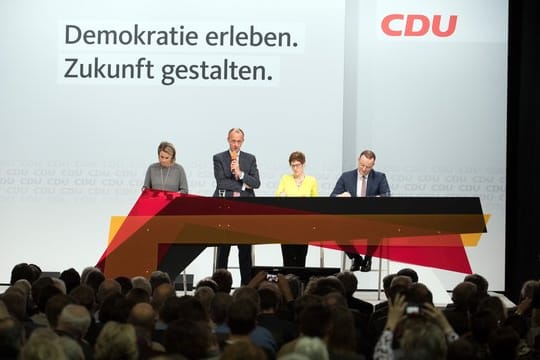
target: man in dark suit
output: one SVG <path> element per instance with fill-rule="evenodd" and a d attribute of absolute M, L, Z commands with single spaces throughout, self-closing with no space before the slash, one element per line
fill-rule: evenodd
<path fill-rule="evenodd" d="M 216 180 L 216 188 L 213 196 L 242 197 L 255 197 L 254 189 L 259 188 L 260 184 L 259 174 L 255 156 L 246 152 L 240 151 L 244 141 L 244 132 L 238 128 L 234 128 L 229 131 L 227 139 L 229 145 L 229 149 L 213 156 L 214 175 Z M 241 284 L 246 285 L 249 281 L 251 277 L 251 253 L 252 247 L 249 243 L 242 245 L 238 245 L 239 257 L 239 262 L 241 277 Z M 230 249 L 230 245 L 222 245 L 218 247 L 216 268 L 227 268 Z"/>
<path fill-rule="evenodd" d="M 338 180 L 330 196 L 333 197 L 343 197 L 390 196 L 390 189 L 386 177 L 384 173 L 373 170 L 375 163 L 376 157 L 374 152 L 370 150 L 363 150 L 358 159 L 358 168 L 350 171 L 344 172 Z M 346 251 L 347 256 L 352 260 L 351 271 L 355 271 L 359 270 L 366 272 L 371 270 L 371 261 L 372 255 L 378 246 L 374 245 L 368 245 L 365 258 L 354 252 L 350 252 Z"/>

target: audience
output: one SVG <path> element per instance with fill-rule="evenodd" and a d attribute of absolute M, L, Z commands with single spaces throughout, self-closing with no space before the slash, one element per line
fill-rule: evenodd
<path fill-rule="evenodd" d="M 248 285 L 232 290 L 232 275 L 228 270 L 220 269 L 198 282 L 193 295 L 178 296 L 168 274 L 161 271 L 153 271 L 149 276 L 119 277 L 109 280 L 98 268 L 88 267 L 80 274 L 73 268 L 62 271 L 59 278 L 41 277 L 41 269 L 33 264 L 21 263 L 14 266 L 11 272 L 10 285 L 0 296 L 0 359 L 318 359 L 341 360 L 370 359 L 441 359 L 484 360 L 512 359 L 529 360 L 540 359 L 540 283 L 534 279 L 523 283 L 519 304 L 513 309 L 506 309 L 499 296 L 489 296 L 487 279 L 478 274 L 467 275 L 452 291 L 452 303 L 442 310 L 435 307 L 430 289 L 419 281 L 415 269 L 405 268 L 384 278 L 383 283 L 386 299 L 375 306 L 356 297 L 358 281 L 354 273 L 346 271 L 330 276 L 310 279 L 305 289 L 293 274 L 277 274 L 277 280 L 268 281 L 266 272 L 255 274 Z"/>

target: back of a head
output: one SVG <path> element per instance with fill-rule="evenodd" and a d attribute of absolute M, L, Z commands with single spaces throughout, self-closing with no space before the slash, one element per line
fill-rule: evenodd
<path fill-rule="evenodd" d="M 433 297 L 431 292 L 425 284 L 419 283 L 414 283 L 409 286 L 405 293 L 407 303 L 408 302 L 414 303 L 418 304 L 429 303 L 433 305 Z"/>
<path fill-rule="evenodd" d="M 96 302 L 95 301 L 95 296 L 94 292 L 92 288 L 85 284 L 81 284 L 81 285 L 73 289 L 68 295 L 73 298 L 76 303 L 85 307 L 86 307 L 89 312 L 92 313 L 95 311 Z"/>
<path fill-rule="evenodd" d="M 330 309 L 326 305 L 320 304 L 310 304 L 303 309 L 299 316 L 299 331 L 305 336 L 324 338 L 329 332 L 331 323 L 331 316 Z"/>
<path fill-rule="evenodd" d="M 464 281 L 455 286 L 452 292 L 452 300 L 457 307 L 462 308 L 467 308 L 469 301 L 473 295 L 477 292 L 477 286 L 473 283 L 466 281 Z"/>
<path fill-rule="evenodd" d="M 226 269 L 216 269 L 212 276 L 212 280 L 213 280 L 217 283 L 218 287 L 218 292 L 222 292 L 229 293 L 231 292 L 232 286 L 233 281 L 231 272 Z"/>
<path fill-rule="evenodd" d="M 393 299 L 399 294 L 405 294 L 407 291 L 410 285 L 412 285 L 412 282 L 410 278 L 406 276 L 396 275 L 393 279 L 387 295 L 389 299 Z"/>
<path fill-rule="evenodd" d="M 29 264 L 25 263 L 19 263 L 12 268 L 10 281 L 10 285 L 13 285 L 17 280 L 24 279 L 28 280 L 30 283 L 34 282 L 35 278 L 34 277 L 34 273 L 31 268 Z"/>
<path fill-rule="evenodd" d="M 78 339 L 83 338 L 86 334 L 90 325 L 91 321 L 90 315 L 88 311 L 84 306 L 73 304 L 67 304 L 62 310 L 58 318 L 58 323 L 57 328 L 64 331 L 68 332 L 73 337 Z"/>
<path fill-rule="evenodd" d="M 128 323 L 129 323 L 136 327 L 140 327 L 148 331 L 152 331 L 154 327 L 155 321 L 155 313 L 153 308 L 150 304 L 146 303 L 139 303 L 134 305 L 130 312 L 128 319 Z"/>
<path fill-rule="evenodd" d="M 87 274 L 85 283 L 89 286 L 93 288 L 94 292 L 97 294 L 100 286 L 103 281 L 105 281 L 105 277 L 103 273 L 98 269 L 92 269 Z"/>
<path fill-rule="evenodd" d="M 488 343 L 492 360 L 512 360 L 518 358 L 518 353 L 519 337 L 517 333 L 510 327 L 503 326 L 496 329 L 491 335 Z"/>
<path fill-rule="evenodd" d="M 209 322 L 209 316 L 207 310 L 203 306 L 200 300 L 194 297 L 195 296 L 186 295 L 179 298 L 179 310 L 178 308 L 179 319 L 196 321 Z"/>
<path fill-rule="evenodd" d="M 46 285 L 46 286 L 42 288 L 36 301 L 37 301 L 37 305 L 40 312 L 45 313 L 45 311 L 46 305 L 50 298 L 54 296 L 62 293 L 60 289 L 53 285 Z"/>
<path fill-rule="evenodd" d="M 312 360 L 328 360 L 329 358 L 328 350 L 324 342 L 321 338 L 316 337 L 312 337 L 304 336 L 299 339 L 294 348 L 294 352 L 305 355 Z"/>
<path fill-rule="evenodd" d="M 233 300 L 235 301 L 241 299 L 247 299 L 251 301 L 256 305 L 257 309 L 257 311 L 260 311 L 260 299 L 259 294 L 257 290 L 253 288 L 245 286 L 236 289 L 233 293 Z"/>
<path fill-rule="evenodd" d="M 490 333 L 497 328 L 498 325 L 496 316 L 491 311 L 487 310 L 481 310 L 471 315 L 471 332 L 473 337 L 478 343 L 482 344 L 486 344 L 488 340 Z"/>
<path fill-rule="evenodd" d="M 161 308 L 167 299 L 171 298 L 176 297 L 176 293 L 173 284 L 161 284 L 154 290 L 153 295 L 151 301 L 152 307 L 153 305 L 155 312 L 159 312 Z"/>
<path fill-rule="evenodd" d="M 210 314 L 212 321 L 216 324 L 222 324 L 226 321 L 227 317 L 228 310 L 233 301 L 232 296 L 227 293 L 219 292 L 215 294 L 212 300 L 210 310 Z"/>
<path fill-rule="evenodd" d="M 330 308 L 341 306 L 347 308 L 348 306 L 347 300 L 344 295 L 338 292 L 333 292 L 326 294 L 323 298 L 323 303 L 329 307 Z"/>
<path fill-rule="evenodd" d="M 25 335 L 24 328 L 21 322 L 15 318 L 10 316 L 0 319 L 0 348 L 5 349 L 9 349 L 18 350 L 22 345 L 25 339 Z"/>
<path fill-rule="evenodd" d="M 70 269 L 65 270 L 61 273 L 59 278 L 64 281 L 64 283 L 66 287 L 66 293 L 69 294 L 73 289 L 81 284 L 81 278 L 79 273 L 73 268 L 68 268 Z"/>
<path fill-rule="evenodd" d="M 313 288 L 310 289 L 310 293 L 315 295 L 324 296 L 329 293 L 334 292 L 338 292 L 345 296 L 345 289 L 341 281 L 337 277 L 333 276 L 326 277 L 320 278 L 313 284 Z"/>
<path fill-rule="evenodd" d="M 132 360 L 138 359 L 138 351 L 136 339 L 136 333 L 134 327 L 130 324 L 123 324 L 113 321 L 111 321 L 106 323 L 97 338 L 95 346 L 94 357 L 97 360 L 111 360 L 115 359 Z"/>
<path fill-rule="evenodd" d="M 4 293 L 0 295 L 0 299 L 8 312 L 13 316 L 19 320 L 24 321 L 27 315 L 26 311 L 26 307 L 27 303 L 23 290 L 10 286 Z"/>
<path fill-rule="evenodd" d="M 487 280 L 482 276 L 478 274 L 470 274 L 466 276 L 465 275 L 464 281 L 466 281 L 474 283 L 477 287 L 477 292 L 482 296 L 487 296 L 488 294 L 488 288 L 489 284 Z"/>
<path fill-rule="evenodd" d="M 410 268 L 404 268 L 400 270 L 399 270 L 396 275 L 401 276 L 407 276 L 410 278 L 411 278 L 412 283 L 417 283 L 419 279 L 416 271 Z"/>
<path fill-rule="evenodd" d="M 62 294 L 58 294 L 49 299 L 46 305 L 45 312 L 48 321 L 51 328 L 55 329 L 58 323 L 58 319 L 61 313 L 65 306 L 69 304 L 73 304 L 74 300 L 69 296 Z"/>
<path fill-rule="evenodd" d="M 228 312 L 227 324 L 231 330 L 231 334 L 243 336 L 247 335 L 255 329 L 258 312 L 257 306 L 250 300 L 246 298 L 242 298 L 237 300 L 235 299 L 230 306 Z"/>
<path fill-rule="evenodd" d="M 171 279 L 168 273 L 158 270 L 151 272 L 151 274 L 149 280 L 152 289 L 152 293 L 154 292 L 157 287 L 163 284 L 172 284 Z"/>
<path fill-rule="evenodd" d="M 131 280 L 131 279 L 125 276 L 119 276 L 113 279 L 119 283 L 121 288 L 121 292 L 123 295 L 127 295 L 127 294 L 133 287 Z"/>
<path fill-rule="evenodd" d="M 207 286 L 200 286 L 195 290 L 194 297 L 201 302 L 205 310 L 209 315 L 210 312 L 211 304 L 212 300 L 215 295 L 215 291 L 211 288 Z"/>
<path fill-rule="evenodd" d="M 447 352 L 447 344 L 445 335 L 442 329 L 435 323 L 422 317 L 410 317 L 402 322 L 403 332 L 399 342 L 401 348 L 405 359 L 416 360 L 445 360 Z"/>
<path fill-rule="evenodd" d="M 96 299 L 98 304 L 102 304 L 106 298 L 112 295 L 119 294 L 121 294 L 121 287 L 119 283 L 115 280 L 113 279 L 104 279 L 106 280 L 102 281 L 98 287 L 98 290 L 96 294 Z"/>
<path fill-rule="evenodd" d="M 477 360 L 475 346 L 468 340 L 464 338 L 460 338 L 455 341 L 449 343 L 448 346 L 447 356 L 447 360 Z"/>
<path fill-rule="evenodd" d="M 277 311 L 280 305 L 280 298 L 277 292 L 269 288 L 262 288 L 258 290 L 260 301 L 260 305 L 261 311 Z"/>
<path fill-rule="evenodd" d="M 233 343 L 226 346 L 220 358 L 222 360 L 259 360 L 267 358 L 265 352 L 261 348 L 254 344 L 250 341 L 238 341 Z"/>
<path fill-rule="evenodd" d="M 31 294 L 32 298 L 37 305 L 41 292 L 45 287 L 50 285 L 53 286 L 54 284 L 53 280 L 49 277 L 41 277 L 32 283 Z"/>
<path fill-rule="evenodd" d="M 327 342 L 328 348 L 337 353 L 354 353 L 356 349 L 356 331 L 353 316 L 350 309 L 344 306 L 338 306 L 331 308 L 331 327 Z"/>
<path fill-rule="evenodd" d="M 146 303 L 150 304 L 151 298 L 147 291 L 141 288 L 131 288 L 126 295 L 126 299 L 134 304 L 142 303 Z"/>
<path fill-rule="evenodd" d="M 59 336 L 53 332 L 51 328 L 38 328 L 33 331 L 28 340 L 22 348 L 19 354 L 19 359 L 26 359 L 47 360 L 52 359 L 63 360 L 67 358 L 59 342 Z"/>
<path fill-rule="evenodd" d="M 347 271 L 343 271 L 345 272 L 341 272 L 336 275 L 337 279 L 342 283 L 345 291 L 345 296 L 349 297 L 352 296 L 357 289 L 358 283 L 358 281 L 356 277 L 353 272 Z"/>
<path fill-rule="evenodd" d="M 214 292 L 214 293 L 218 292 L 218 284 L 210 277 L 206 277 L 198 282 L 196 286 L 196 290 L 200 288 L 201 287 L 207 287 L 211 288 Z"/>
<path fill-rule="evenodd" d="M 492 312 L 495 316 L 499 324 L 505 320 L 507 316 L 507 311 L 502 301 L 499 297 L 495 296 L 487 296 L 482 299 L 478 305 L 477 311 L 483 310 L 487 310 Z"/>
<path fill-rule="evenodd" d="M 320 296 L 309 294 L 306 294 L 302 295 L 295 301 L 294 306 L 294 310 L 295 318 L 296 322 L 299 322 L 300 316 L 300 315 L 305 308 L 310 305 L 315 304 L 322 305 L 323 303 L 323 298 Z"/>
<path fill-rule="evenodd" d="M 100 307 L 99 314 L 99 320 L 102 324 L 108 321 L 114 321 L 122 323 L 126 322 L 133 304 L 127 300 L 124 296 L 118 293 L 107 297 L 103 302 Z"/>
<path fill-rule="evenodd" d="M 163 344 L 167 352 L 170 353 L 180 354 L 189 359 L 205 359 L 208 355 L 208 351 L 212 342 L 212 333 L 208 323 L 186 320 L 177 320 L 169 324 L 164 334 Z"/>
<path fill-rule="evenodd" d="M 134 288 L 140 288 L 145 290 L 149 296 L 151 296 L 153 291 L 149 280 L 142 276 L 136 276 L 131 279 L 133 287 Z"/>

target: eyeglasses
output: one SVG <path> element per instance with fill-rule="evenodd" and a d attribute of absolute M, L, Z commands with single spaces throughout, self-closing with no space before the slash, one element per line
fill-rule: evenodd
<path fill-rule="evenodd" d="M 293 163 L 289 165 L 293 168 L 301 167 L 304 165 L 301 163 Z"/>

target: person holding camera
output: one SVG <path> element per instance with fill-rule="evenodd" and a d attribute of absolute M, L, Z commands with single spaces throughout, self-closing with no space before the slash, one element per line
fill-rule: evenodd
<path fill-rule="evenodd" d="M 419 303 L 408 301 L 408 294 L 399 294 L 389 301 L 388 315 L 385 328 L 375 347 L 373 360 L 387 360 L 397 358 L 414 358 L 419 357 L 437 360 L 442 360 L 446 359 L 448 343 L 457 340 L 459 337 L 447 320 L 442 311 L 429 302 Z M 391 347 L 397 335 L 398 348 Z"/>

